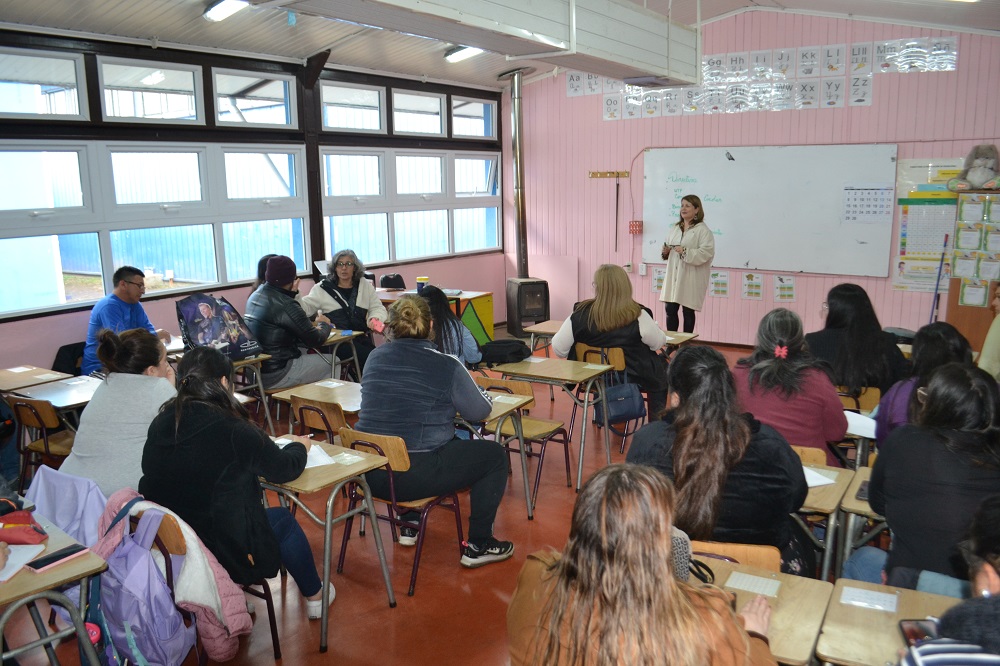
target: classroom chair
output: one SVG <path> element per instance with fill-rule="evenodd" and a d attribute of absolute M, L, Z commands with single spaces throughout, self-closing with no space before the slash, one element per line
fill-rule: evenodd
<path fill-rule="evenodd" d="M 613 366 L 613 372 L 624 375 L 626 371 L 625 355 L 622 349 L 618 347 L 608 348 L 599 348 L 579 342 L 574 344 L 574 353 L 577 360 L 582 362 L 609 365 Z M 619 452 L 624 454 L 628 438 L 645 422 L 645 417 L 624 422 L 621 431 L 615 426 L 619 424 L 609 424 L 609 429 L 622 439 Z M 571 413 L 569 432 L 572 433 L 575 421 L 577 407 L 575 403 Z M 594 421 L 600 429 L 603 425 L 602 421 L 597 419 L 595 410 Z"/>
<path fill-rule="evenodd" d="M 724 560 L 756 567 L 780 573 L 781 558 L 780 551 L 774 546 L 750 544 L 715 542 L 691 540 L 692 558 L 699 557 L 705 557 Z"/>
<path fill-rule="evenodd" d="M 406 289 L 405 279 L 397 273 L 392 273 L 390 274 L 384 274 L 380 276 L 379 285 L 381 288 L 402 289 Z"/>
<path fill-rule="evenodd" d="M 291 405 L 292 413 L 298 418 L 299 435 L 307 435 L 310 431 L 321 430 L 326 432 L 328 444 L 336 444 L 335 439 L 341 428 L 350 428 L 341 405 L 335 402 L 303 398 L 299 396 L 292 396 Z"/>
<path fill-rule="evenodd" d="M 32 399 L 11 395 L 6 398 L 12 406 L 17 426 L 15 441 L 22 459 L 21 472 L 19 476 L 18 493 L 24 495 L 29 468 L 36 469 L 45 462 L 54 468 L 58 468 L 71 451 L 74 443 L 75 433 L 68 429 L 49 433 L 64 425 L 54 407 L 49 401 Z M 29 441 L 28 428 L 37 432 L 41 437 Z"/>
<path fill-rule="evenodd" d="M 881 397 L 881 390 L 876 387 L 863 387 L 858 394 L 851 393 L 845 386 L 838 386 L 837 390 L 844 409 L 866 415 L 870 414 L 879 404 Z M 828 443 L 828 448 L 838 459 L 844 467 L 849 469 L 856 468 L 858 464 L 856 438 L 848 437 L 841 441 Z M 852 459 L 849 455 L 853 449 L 856 456 Z"/>
<path fill-rule="evenodd" d="M 525 456 L 539 458 L 531 498 L 532 507 L 535 508 L 547 443 L 553 441 L 563 445 L 565 454 L 566 480 L 567 487 L 571 487 L 571 469 L 568 433 L 562 421 L 537 418 L 521 414 L 522 432 L 526 448 Z M 533 397 L 533 391 L 529 382 L 486 377 L 473 377 L 477 384 L 483 389 Z M 496 421 L 487 422 L 483 427 L 484 432 L 494 435 L 508 453 L 520 453 L 520 448 L 510 445 L 517 441 L 513 420 L 507 417 L 503 422 L 498 433 Z M 535 405 L 533 401 L 523 406 L 522 411 Z M 538 443 L 539 451 L 535 452 L 532 448 L 532 443 Z"/>
<path fill-rule="evenodd" d="M 388 470 L 390 495 L 389 499 L 376 497 L 372 498 L 386 505 L 387 513 L 377 518 L 389 524 L 393 541 L 398 542 L 397 527 L 415 527 L 412 523 L 401 520 L 397 516 L 413 511 L 420 511 L 420 520 L 416 527 L 418 532 L 408 594 L 413 597 L 422 548 L 427 531 L 427 518 L 432 509 L 441 507 L 452 511 L 455 516 L 458 540 L 458 548 L 460 556 L 464 539 L 460 505 L 456 492 L 410 501 L 398 501 L 395 495 L 394 475 L 409 470 L 410 461 L 404 440 L 398 437 L 372 434 L 346 428 L 341 428 L 340 435 L 342 446 L 365 451 L 386 457 L 388 462 L 384 469 Z M 337 568 L 337 573 L 342 573 L 354 517 L 347 518 Z M 352 510 L 365 499 L 359 484 L 350 483 L 348 512 Z M 364 536 L 363 523 L 360 535 Z"/>

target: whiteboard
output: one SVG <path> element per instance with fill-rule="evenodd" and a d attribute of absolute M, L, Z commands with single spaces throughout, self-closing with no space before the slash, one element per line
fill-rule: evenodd
<path fill-rule="evenodd" d="M 859 145 L 740 147 L 648 149 L 645 154 L 642 258 L 645 263 L 664 263 L 659 255 L 670 226 L 678 221 L 681 197 L 693 193 L 702 199 L 706 223 L 715 235 L 716 251 L 713 267 L 726 268 L 886 277 L 889 271 L 897 146 L 893 144 Z M 877 202 L 884 214 L 852 215 L 859 201 Z"/>

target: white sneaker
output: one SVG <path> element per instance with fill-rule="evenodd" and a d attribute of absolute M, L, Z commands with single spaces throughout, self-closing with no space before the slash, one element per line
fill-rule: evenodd
<path fill-rule="evenodd" d="M 318 599 L 314 600 L 307 600 L 307 615 L 308 619 L 321 619 L 322 615 L 322 596 Z M 331 582 L 329 585 L 329 603 L 332 604 L 336 596 L 336 591 L 334 586 Z"/>

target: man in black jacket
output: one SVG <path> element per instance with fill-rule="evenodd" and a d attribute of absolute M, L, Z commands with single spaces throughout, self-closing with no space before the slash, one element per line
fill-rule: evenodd
<path fill-rule="evenodd" d="M 263 381 L 266 388 L 285 388 L 321 380 L 331 376 L 331 362 L 328 356 L 317 354 L 304 354 L 299 346 L 320 347 L 328 339 L 331 329 L 330 320 L 318 312 L 313 324 L 295 299 L 299 282 L 296 276 L 297 269 L 292 259 L 279 255 L 268 260 L 264 282 L 250 297 L 247 303 L 246 322 L 265 353 L 271 355 L 271 359 L 262 363 Z"/>

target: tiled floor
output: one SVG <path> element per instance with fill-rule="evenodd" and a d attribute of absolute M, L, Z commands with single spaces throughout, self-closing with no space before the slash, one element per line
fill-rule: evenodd
<path fill-rule="evenodd" d="M 414 550 L 391 543 L 387 527 L 381 527 L 398 605 L 390 610 L 371 536 L 351 538 L 344 573 L 332 575 L 338 594 L 331 608 L 329 652 L 319 654 L 319 622 L 306 620 L 304 602 L 291 580 L 274 579 L 273 584 L 284 663 L 297 664 L 343 663 L 357 666 L 381 664 L 475 664 L 486 666 L 507 664 L 505 621 L 506 607 L 527 554 L 546 547 L 561 548 L 566 540 L 575 492 L 566 486 L 561 447 L 555 444 L 548 449 L 534 521 L 527 521 L 523 490 L 519 475 L 513 475 L 497 517 L 494 534 L 517 544 L 513 559 L 474 570 L 461 568 L 452 514 L 442 511 L 431 517 L 414 597 L 406 594 Z M 233 663 L 265 666 L 274 662 L 263 602 L 257 601 L 258 612 L 252 635 L 241 641 L 241 651 Z M 568 420 L 572 402 L 560 391 L 551 403 L 545 387 L 535 386 L 535 415 Z M 605 465 L 601 434 L 591 426 L 584 458 L 585 476 Z M 33 631 L 25 616 L 7 635 L 13 646 L 30 640 Z M 322 551 L 322 531 L 309 521 L 302 521 L 319 566 Z M 78 662 L 75 641 L 58 650 L 64 664 Z M 24 664 L 45 664 L 44 655 L 40 651 L 20 661 Z M 325 495 L 306 500 L 314 511 L 322 512 Z M 579 436 L 575 433 L 571 453 L 575 475 Z M 618 451 L 619 440 L 612 438 L 612 461 L 625 459 Z M 468 494 L 459 497 L 467 517 Z M 342 527 L 333 532 L 338 549 Z M 185 663 L 196 664 L 192 656 Z"/>

